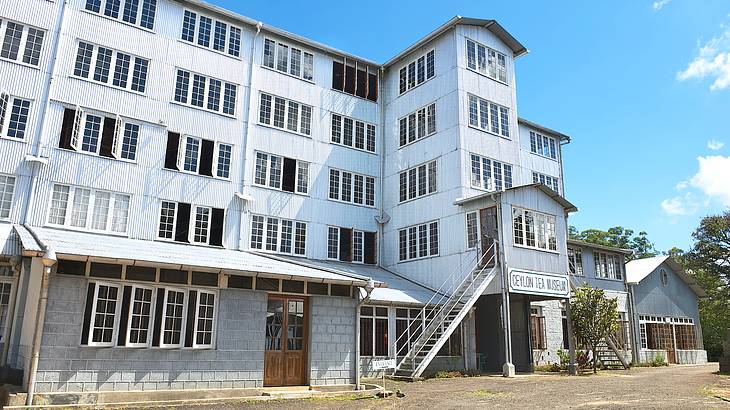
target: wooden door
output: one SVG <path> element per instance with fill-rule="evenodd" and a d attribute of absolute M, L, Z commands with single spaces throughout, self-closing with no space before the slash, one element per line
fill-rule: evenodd
<path fill-rule="evenodd" d="M 266 342 L 264 360 L 264 386 L 281 386 L 304 385 L 306 381 L 306 366 L 307 322 L 306 299 L 299 297 L 290 297 L 269 295 L 267 307 L 266 332 Z"/>
<path fill-rule="evenodd" d="M 491 267 L 497 263 L 496 248 L 497 247 L 491 248 L 492 246 L 498 238 L 497 207 L 489 207 L 491 208 L 481 209 L 479 213 L 480 218 L 481 242 L 481 256 L 482 254 L 481 264 Z"/>

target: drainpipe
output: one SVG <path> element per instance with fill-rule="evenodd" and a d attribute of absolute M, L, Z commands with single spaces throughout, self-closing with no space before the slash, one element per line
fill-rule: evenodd
<path fill-rule="evenodd" d="M 380 136 L 381 136 L 379 145 L 380 153 L 380 179 L 379 183 L 380 187 L 380 221 L 383 221 L 382 217 L 385 215 L 384 206 L 384 172 L 385 154 L 386 156 L 384 140 L 385 142 L 385 87 L 384 83 L 385 75 L 385 67 L 381 67 L 380 72 L 378 98 L 380 102 Z M 384 237 L 384 227 L 385 223 L 379 223 L 380 239 L 378 245 L 378 254 L 381 258 L 378 258 L 378 266 L 383 266 L 382 260 Z"/>
<path fill-rule="evenodd" d="M 246 166 L 247 142 L 249 133 L 251 118 L 250 112 L 252 89 L 252 82 L 256 40 L 264 24 L 260 20 L 256 26 L 256 32 L 251 44 L 249 59 L 249 67 L 247 77 L 248 87 L 245 87 L 245 109 L 243 111 L 247 117 L 242 138 L 241 148 L 239 154 L 241 163 L 240 190 L 236 196 L 239 197 L 241 204 L 239 225 L 238 232 L 237 246 L 238 250 L 243 250 L 242 242 L 243 234 L 242 236 L 244 209 L 244 204 L 250 200 L 246 195 L 244 191 L 246 186 L 245 180 Z"/>
<path fill-rule="evenodd" d="M 57 260 L 55 252 L 51 248 L 45 247 L 45 252 L 41 260 L 44 267 L 41 283 L 41 287 L 35 321 L 35 327 L 32 342 L 32 353 L 30 366 L 26 405 L 30 407 L 33 403 L 33 399 L 37 374 L 42 335 L 48 297 L 49 278 L 52 267 L 56 264 Z"/>
<path fill-rule="evenodd" d="M 635 310 L 635 302 L 634 297 L 633 286 L 626 284 L 628 292 L 629 312 L 630 324 L 631 330 L 630 334 L 631 338 L 632 354 L 632 362 L 635 364 L 639 363 L 639 349 L 637 335 L 637 331 L 638 325 L 637 316 Z"/>
<path fill-rule="evenodd" d="M 356 328 L 355 343 L 356 377 L 356 391 L 361 390 L 361 381 L 360 383 L 361 376 L 360 353 L 360 310 L 363 305 L 369 301 L 372 292 L 374 288 L 374 282 L 372 278 L 370 278 L 365 288 L 366 295 L 356 306 Z M 360 294 L 359 289 L 357 294 Z"/>

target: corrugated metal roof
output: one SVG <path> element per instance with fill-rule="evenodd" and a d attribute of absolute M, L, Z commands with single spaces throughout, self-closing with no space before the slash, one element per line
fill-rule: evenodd
<path fill-rule="evenodd" d="M 43 252 L 44 250 L 43 246 L 38 242 L 34 236 L 25 226 L 21 225 L 14 225 L 14 229 L 16 233 L 19 240 L 23 255 L 26 256 L 34 256 Z"/>
<path fill-rule="evenodd" d="M 684 268 L 675 261 L 671 256 L 661 255 L 660 256 L 638 259 L 631 261 L 626 264 L 626 279 L 628 284 L 638 284 L 658 268 L 662 263 L 666 263 L 674 273 L 678 276 L 700 297 L 705 297 L 706 293 L 693 278 L 688 275 Z"/>
<path fill-rule="evenodd" d="M 8 223 L 0 223 L 0 257 L 4 258 L 20 254 L 21 250 L 20 241 L 15 232 L 12 224 Z"/>
<path fill-rule="evenodd" d="M 567 243 L 570 244 L 578 245 L 591 248 L 596 249 L 615 252 L 625 254 L 632 254 L 633 250 L 600 245 L 584 241 L 572 239 L 568 239 Z"/>
<path fill-rule="evenodd" d="M 560 139 L 561 141 L 565 141 L 569 142 L 571 141 L 571 137 L 567 135 L 554 130 L 536 123 L 530 121 L 523 118 L 518 118 L 518 123 L 523 124 L 536 130 L 544 133 L 549 134 Z"/>
<path fill-rule="evenodd" d="M 460 205 L 487 198 L 500 195 L 505 191 L 534 188 L 542 191 L 565 208 L 566 212 L 577 212 L 577 207 L 553 190 L 542 183 L 533 183 L 525 185 L 511 187 L 501 191 L 489 192 L 465 198 L 459 198 L 454 201 L 454 205 Z"/>
<path fill-rule="evenodd" d="M 368 278 L 352 274 L 340 274 L 320 269 L 310 268 L 304 266 L 270 258 L 250 252 L 164 242 L 134 239 L 105 235 L 48 228 L 32 227 L 31 229 L 42 243 L 54 250 L 59 257 L 87 257 L 131 264 L 139 262 L 167 265 L 182 270 L 201 268 L 271 277 L 347 284 L 364 287 Z"/>

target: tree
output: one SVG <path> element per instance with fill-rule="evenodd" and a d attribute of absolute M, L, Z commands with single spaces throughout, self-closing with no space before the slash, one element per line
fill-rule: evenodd
<path fill-rule="evenodd" d="M 653 243 L 648 239 L 648 235 L 644 230 L 635 235 L 633 230 L 618 226 L 610 228 L 606 231 L 595 229 L 588 229 L 579 232 L 574 226 L 569 226 L 569 238 L 599 245 L 625 249 L 631 249 L 635 253 L 629 259 L 636 259 L 654 256 L 658 254 Z"/>
<path fill-rule="evenodd" d="M 577 289 L 570 301 L 571 311 L 571 319 L 575 336 L 579 342 L 592 352 L 593 370 L 596 374 L 597 362 L 597 346 L 601 340 L 619 329 L 619 321 L 618 303 L 616 298 L 606 298 L 603 289 L 590 287 L 585 285 Z"/>

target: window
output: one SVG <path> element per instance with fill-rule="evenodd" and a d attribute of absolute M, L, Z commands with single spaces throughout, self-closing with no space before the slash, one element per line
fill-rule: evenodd
<path fill-rule="evenodd" d="M 562 336 L 562 344 L 564 350 L 568 350 L 570 345 L 568 323 L 568 319 L 566 310 L 562 308 L 561 312 Z"/>
<path fill-rule="evenodd" d="M 225 214 L 225 209 L 194 205 L 187 203 L 178 203 L 170 201 L 161 201 L 158 228 L 158 239 L 223 247 L 223 233 Z"/>
<path fill-rule="evenodd" d="M 153 288 L 139 286 L 134 284 L 131 289 L 131 299 L 128 322 L 126 346 L 131 347 L 145 347 L 149 346 L 150 340 L 150 326 L 152 322 L 152 308 Z"/>
<path fill-rule="evenodd" d="M 274 217 L 266 217 L 258 215 L 253 215 L 251 225 L 251 236 L 250 249 L 266 250 L 280 253 L 298 255 L 305 255 L 306 251 L 306 244 L 307 224 L 304 222 L 282 219 Z"/>
<path fill-rule="evenodd" d="M 74 69 L 74 76 L 135 92 L 144 93 L 146 88 L 149 60 L 111 49 L 80 41 L 78 45 Z"/>
<path fill-rule="evenodd" d="M 48 224 L 98 231 L 118 233 L 126 233 L 127 228 L 130 200 L 130 195 L 114 193 L 64 185 L 54 184 L 48 218 Z"/>
<path fill-rule="evenodd" d="M 467 55 L 467 68 L 501 82 L 507 83 L 506 55 L 483 45 L 470 39 L 466 39 Z"/>
<path fill-rule="evenodd" d="M 0 137 L 4 137 L 24 141 L 28 123 L 31 101 L 26 99 L 15 97 L 3 92 L 0 95 Z"/>
<path fill-rule="evenodd" d="M 555 216 L 541 213 L 520 208 L 513 207 L 513 219 L 514 241 L 515 245 L 552 251 L 557 251 L 556 224 L 556 220 Z"/>
<path fill-rule="evenodd" d="M 536 172 L 532 172 L 533 183 L 540 183 L 550 188 L 556 192 L 560 194 L 560 186 L 558 178 Z"/>
<path fill-rule="evenodd" d="M 512 172 L 512 165 L 500 162 L 484 157 L 475 154 L 471 154 L 471 187 L 482 189 L 489 191 L 499 191 L 513 187 Z"/>
<path fill-rule="evenodd" d="M 334 227 L 328 227 L 327 250 L 327 255 L 328 259 L 338 260 L 348 262 L 354 262 L 368 264 L 377 264 L 376 249 L 376 232 L 371 232 L 355 230 L 350 228 Z"/>
<path fill-rule="evenodd" d="M 404 171 L 399 174 L 400 196 L 399 195 L 400 202 L 403 202 L 431 194 L 437 191 L 437 165 L 435 160 Z"/>
<path fill-rule="evenodd" d="M 435 76 L 435 50 L 431 50 L 426 53 L 417 57 L 402 67 L 399 71 L 399 87 L 400 95 L 411 89 L 416 87 L 427 81 Z"/>
<path fill-rule="evenodd" d="M 621 280 L 623 277 L 623 256 L 594 251 L 594 258 L 595 274 L 597 278 Z"/>
<path fill-rule="evenodd" d="M 229 144 L 222 143 L 187 135 L 182 136 L 178 133 L 168 132 L 168 136 L 165 163 L 164 168 L 173 170 L 177 170 L 189 173 L 228 179 L 230 176 L 232 152 L 233 147 Z"/>
<path fill-rule="evenodd" d="M 580 276 L 584 276 L 584 272 L 582 262 L 582 250 L 579 248 L 568 248 L 568 254 L 569 272 L 573 275 Z"/>
<path fill-rule="evenodd" d="M 378 74 L 377 69 L 371 68 L 364 64 L 350 59 L 333 59 L 332 82 L 332 89 L 344 92 L 351 95 L 377 102 L 378 96 Z"/>
<path fill-rule="evenodd" d="M 4 265 L 0 265 L 0 343 L 6 343 L 4 338 L 6 329 L 7 329 L 9 317 L 8 316 L 13 284 L 12 271 L 10 266 Z"/>
<path fill-rule="evenodd" d="M 389 337 L 388 336 L 388 307 L 366 306 L 360 307 L 360 350 L 362 356 L 388 356 Z"/>
<path fill-rule="evenodd" d="M 376 153 L 376 129 L 375 125 L 367 123 L 337 114 L 332 113 L 331 118 L 331 142 L 335 144 L 342 145 L 369 152 Z"/>
<path fill-rule="evenodd" d="M 467 243 L 467 248 L 470 249 L 476 248 L 479 242 L 479 223 L 478 212 L 470 212 L 466 214 L 466 221 Z"/>
<path fill-rule="evenodd" d="M 232 116 L 235 116 L 235 106 L 237 91 L 237 86 L 233 84 L 177 68 L 175 91 L 174 94 L 174 101 L 183 104 L 197 108 Z M 225 92 L 223 96 L 223 105 L 220 104 L 221 86 L 225 86 Z"/>
<path fill-rule="evenodd" d="M 547 349 L 547 341 L 545 321 L 545 317 L 542 313 L 542 307 L 532 307 L 530 319 L 531 327 L 531 335 L 532 349 L 537 350 L 543 350 Z"/>
<path fill-rule="evenodd" d="M 531 152 L 545 157 L 553 159 L 557 159 L 557 146 L 556 142 L 554 138 L 548 137 L 530 130 L 530 148 Z"/>
<path fill-rule="evenodd" d="M 7 175 L 0 174 L 0 219 L 9 219 L 12 206 L 12 202 L 14 193 L 15 185 L 15 177 Z"/>
<path fill-rule="evenodd" d="M 425 107 L 419 109 L 410 114 L 399 119 L 399 146 L 402 147 L 434 134 L 436 133 L 436 104 L 433 103 Z"/>
<path fill-rule="evenodd" d="M 660 269 L 660 280 L 663 286 L 668 286 L 668 275 L 665 269 L 661 268 L 663 269 Z"/>
<path fill-rule="evenodd" d="M 86 0 L 85 10 L 127 23 L 151 30 L 154 28 L 157 0 Z M 140 2 L 142 7 L 140 13 Z"/>
<path fill-rule="evenodd" d="M 260 152 L 256 152 L 256 156 L 254 182 L 255 185 L 306 195 L 308 192 L 308 175 L 309 163 L 288 158 Z"/>
<path fill-rule="evenodd" d="M 271 126 L 296 133 L 308 136 L 311 134 L 312 107 L 290 100 L 262 93 L 260 101 L 260 108 L 259 123 L 265 125 Z M 272 117 L 272 100 L 274 105 Z"/>
<path fill-rule="evenodd" d="M 264 42 L 263 66 L 309 81 L 313 81 L 313 54 L 283 43 L 266 38 Z"/>
<path fill-rule="evenodd" d="M 194 338 L 193 347 L 212 347 L 214 336 L 214 325 L 216 302 L 216 293 L 203 291 L 198 291 L 197 294 L 194 329 Z"/>
<path fill-rule="evenodd" d="M 183 347 L 183 336 L 184 332 L 183 327 L 185 314 L 186 298 L 186 292 L 181 290 L 165 288 L 159 290 L 164 292 L 164 306 L 162 314 L 162 340 L 159 347 Z"/>
<path fill-rule="evenodd" d="M 92 319 L 90 323 L 88 346 L 93 346 L 106 347 L 115 345 L 115 340 L 117 324 L 119 316 L 119 307 L 118 299 L 120 291 L 120 286 L 101 283 L 96 283 L 91 310 L 92 314 Z"/>
<path fill-rule="evenodd" d="M 236 57 L 240 56 L 241 29 L 220 21 L 211 18 L 189 10 L 185 10 L 183 16 L 181 39 L 186 42 L 207 48 Z"/>
<path fill-rule="evenodd" d="M 374 191 L 376 178 L 330 168 L 330 176 L 329 199 L 339 201 L 369 206 L 375 206 L 374 201 L 375 195 Z"/>
<path fill-rule="evenodd" d="M 471 94 L 468 95 L 469 118 L 469 126 L 508 138 L 510 137 L 509 128 L 509 109 Z"/>
<path fill-rule="evenodd" d="M 412 260 L 430 256 L 438 255 L 438 243 L 439 239 L 438 228 L 438 221 L 435 221 L 427 223 L 403 228 L 399 230 L 399 249 L 400 261 Z"/>
<path fill-rule="evenodd" d="M 39 66 L 40 54 L 42 48 L 45 35 L 45 31 L 19 23 L 0 19 L 0 38 L 2 41 L 2 46 L 0 49 L 0 58 L 33 66 Z"/>
<path fill-rule="evenodd" d="M 134 121 L 119 116 L 109 117 L 77 107 L 75 109 L 65 108 L 59 144 L 59 148 L 68 149 L 106 157 L 130 161 L 136 161 L 137 148 L 139 143 L 141 126 Z"/>

